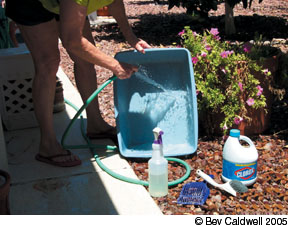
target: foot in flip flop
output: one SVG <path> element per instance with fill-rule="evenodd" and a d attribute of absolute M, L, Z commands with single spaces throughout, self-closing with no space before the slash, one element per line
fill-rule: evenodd
<path fill-rule="evenodd" d="M 37 154 L 35 157 L 36 160 L 49 164 L 61 167 L 71 167 L 79 165 L 81 165 L 81 160 L 75 157 L 73 157 L 73 154 L 68 150 L 66 150 L 66 153 L 53 155 L 51 156 L 44 156 L 40 154 Z M 62 159 L 62 161 L 60 161 L 61 159 L 61 157 L 66 157 L 70 157 L 71 158 L 65 159 L 65 161 L 63 161 L 63 158 Z"/>

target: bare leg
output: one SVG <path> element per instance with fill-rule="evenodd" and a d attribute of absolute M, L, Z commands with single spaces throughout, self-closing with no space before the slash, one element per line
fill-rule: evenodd
<path fill-rule="evenodd" d="M 81 95 L 83 101 L 86 101 L 90 96 L 97 88 L 97 82 L 96 71 L 94 65 L 70 53 L 69 54 L 70 56 L 75 63 L 74 66 L 75 82 L 76 80 L 77 87 Z M 113 132 L 114 128 L 112 127 L 106 122 L 103 119 L 100 112 L 98 98 L 95 98 L 87 108 L 86 110 L 87 114 L 87 133 L 95 133 L 97 134 L 109 131 L 109 132 Z M 94 40 L 91 33 L 89 22 L 86 20 L 83 33 L 83 36 L 92 43 L 94 44 Z"/>
<path fill-rule="evenodd" d="M 10 21 L 9 26 L 9 31 L 10 37 L 13 43 L 14 47 L 18 47 L 18 45 L 19 47 L 18 42 L 16 38 L 16 33 L 17 27 L 15 22 L 14 21 Z"/>
<path fill-rule="evenodd" d="M 35 75 L 32 92 L 35 112 L 40 128 L 41 136 L 39 152 L 42 156 L 52 156 L 60 154 L 65 154 L 66 152 L 57 141 L 53 125 L 53 103 L 55 94 L 56 76 L 60 60 L 60 56 L 58 48 L 58 26 L 57 21 L 53 20 L 48 22 L 33 26 L 28 26 L 18 25 L 26 44 L 30 51 L 33 58 L 35 69 Z M 63 162 L 72 161 L 79 158 L 76 156 L 73 155 L 69 156 L 62 156 L 53 158 L 54 161 Z"/>

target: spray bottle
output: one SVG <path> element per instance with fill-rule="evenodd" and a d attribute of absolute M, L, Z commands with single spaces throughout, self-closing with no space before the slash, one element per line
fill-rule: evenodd
<path fill-rule="evenodd" d="M 160 197 L 164 196 L 168 194 L 168 161 L 164 158 L 163 153 L 162 135 L 164 134 L 162 130 L 157 127 L 153 129 L 153 131 L 155 139 L 152 145 L 153 152 L 152 153 L 152 158 L 148 161 L 149 173 L 149 192 L 151 196 L 156 197 Z"/>

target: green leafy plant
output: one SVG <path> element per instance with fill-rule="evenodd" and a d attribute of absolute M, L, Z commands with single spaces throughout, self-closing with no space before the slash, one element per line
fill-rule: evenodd
<path fill-rule="evenodd" d="M 259 81 L 255 78 L 254 73 L 262 73 L 265 77 L 270 75 L 269 71 L 261 66 L 254 60 L 249 57 L 251 49 L 247 50 L 245 46 L 236 48 L 227 41 L 222 41 L 217 28 L 213 28 L 209 31 L 204 31 L 202 35 L 192 31 L 188 26 L 183 31 L 179 33 L 183 47 L 190 51 L 194 69 L 194 73 L 196 85 L 198 106 L 200 112 L 212 112 L 218 114 L 224 115 L 224 118 L 220 125 L 225 135 L 229 127 L 240 124 L 242 120 L 250 121 L 251 119 L 247 114 L 250 108 L 265 108 L 266 104 L 266 99 Z M 216 125 L 207 125 L 211 127 Z"/>

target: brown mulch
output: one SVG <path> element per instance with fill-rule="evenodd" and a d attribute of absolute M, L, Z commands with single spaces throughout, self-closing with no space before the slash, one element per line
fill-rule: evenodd
<path fill-rule="evenodd" d="M 280 139 L 276 136 L 265 136 L 262 135 L 252 138 L 255 144 L 259 154 L 258 165 L 258 174 L 257 181 L 254 185 L 250 187 L 247 193 L 240 194 L 236 197 L 221 191 L 210 185 L 210 194 L 204 206 L 184 205 L 177 204 L 177 200 L 184 184 L 191 182 L 200 181 L 195 172 L 198 168 L 209 174 L 214 175 L 215 181 L 219 183 L 223 183 L 220 178 L 222 173 L 222 158 L 223 140 L 219 138 L 212 141 L 203 141 L 201 138 L 198 143 L 197 155 L 193 155 L 188 157 L 183 158 L 191 166 L 191 175 L 185 182 L 169 189 L 169 193 L 166 197 L 158 198 L 153 198 L 163 212 L 168 215 L 173 214 L 222 214 L 278 214 L 288 214 L 288 186 L 287 182 L 288 172 L 288 148 L 287 141 Z M 143 180 L 148 180 L 147 162 L 140 163 L 136 161 L 129 161 L 134 169 L 138 177 Z M 169 162 L 169 180 L 174 180 L 184 175 L 185 171 L 182 166 Z"/>
<path fill-rule="evenodd" d="M 288 116 L 288 93 L 286 89 L 286 94 L 282 100 L 275 99 L 273 106 L 271 122 L 271 128 L 261 135 L 250 137 L 254 142 L 259 153 L 257 182 L 249 188 L 248 192 L 234 197 L 213 187 L 210 187 L 210 195 L 203 206 L 185 205 L 177 205 L 177 200 L 184 184 L 190 182 L 198 181 L 195 171 L 199 168 L 209 174 L 213 174 L 217 182 L 221 183 L 223 141 L 221 137 L 210 139 L 206 137 L 199 137 L 197 153 L 193 155 L 181 157 L 191 166 L 191 175 L 185 182 L 169 188 L 168 196 L 154 199 L 164 214 L 284 214 L 288 214 Z M 283 39 L 287 41 L 277 45 L 284 53 L 288 53 L 288 1 L 265 0 L 260 4 L 254 1 L 251 9 L 244 9 L 239 4 L 234 10 L 237 33 L 234 37 L 224 37 L 224 5 L 219 6 L 217 12 L 210 12 L 209 21 L 195 21 L 185 13 L 185 8 L 174 8 L 169 11 L 166 3 L 155 5 L 154 1 L 144 0 L 124 0 L 128 17 L 137 36 L 145 40 L 154 47 L 169 47 L 178 42 L 177 34 L 187 25 L 191 26 L 193 30 L 201 32 L 212 27 L 217 27 L 224 38 L 233 40 L 244 41 L 253 39 L 256 31 L 261 34 L 269 40 L 276 39 Z M 93 30 L 96 46 L 113 57 L 117 52 L 129 49 L 116 24 L 97 27 Z M 104 89 L 99 95 L 100 106 L 103 117 L 110 125 L 115 126 L 113 93 L 112 84 Z M 139 178 L 143 180 L 148 180 L 147 159 L 127 159 Z M 61 57 L 61 66 L 75 86 L 72 61 L 60 43 Z M 185 174 L 185 170 L 181 165 L 174 163 L 169 163 L 169 180 L 177 179 Z M 96 66 L 99 85 L 113 75 L 110 71 Z"/>

